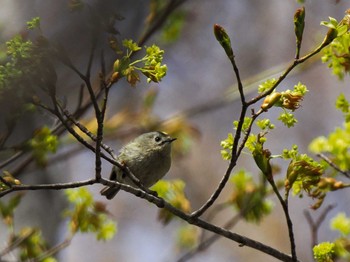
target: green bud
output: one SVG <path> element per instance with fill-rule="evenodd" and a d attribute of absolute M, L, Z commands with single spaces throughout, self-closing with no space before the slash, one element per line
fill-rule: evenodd
<path fill-rule="evenodd" d="M 326 36 L 323 42 L 324 47 L 325 46 L 331 43 L 338 35 L 338 33 L 337 29 L 332 28 L 331 27 L 328 31 Z"/>
<path fill-rule="evenodd" d="M 297 43 L 299 45 L 301 44 L 303 33 L 305 25 L 305 8 L 303 7 L 298 9 L 294 15 L 294 29 L 296 37 Z"/>
<path fill-rule="evenodd" d="M 270 162 L 271 154 L 269 150 L 267 149 L 263 149 L 263 142 L 260 141 L 261 138 L 259 137 L 255 148 L 252 154 L 253 154 L 253 157 L 257 165 L 264 175 L 269 179 L 273 178 L 272 177 L 272 168 Z"/>
<path fill-rule="evenodd" d="M 121 63 L 119 59 L 117 59 L 114 63 L 113 68 L 114 72 L 118 72 L 120 68 Z"/>
<path fill-rule="evenodd" d="M 214 34 L 217 40 L 224 49 L 228 57 L 231 59 L 234 57 L 233 51 L 231 46 L 231 42 L 229 37 L 224 28 L 221 26 L 217 24 L 214 24 Z"/>

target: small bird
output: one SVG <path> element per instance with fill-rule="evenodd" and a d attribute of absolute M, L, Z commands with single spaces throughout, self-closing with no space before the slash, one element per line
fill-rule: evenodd
<path fill-rule="evenodd" d="M 176 140 L 176 139 L 163 132 L 157 131 L 142 134 L 127 144 L 121 149 L 117 159 L 120 163 L 127 166 L 134 175 L 138 178 L 142 185 L 148 188 L 155 184 L 159 180 L 169 171 L 171 164 L 171 143 Z M 118 167 L 114 166 L 112 169 L 110 176 L 110 180 L 113 180 L 133 186 L 136 186 L 128 176 Z M 106 186 L 99 192 L 108 199 L 112 199 L 118 192 L 120 188 L 117 186 Z"/>

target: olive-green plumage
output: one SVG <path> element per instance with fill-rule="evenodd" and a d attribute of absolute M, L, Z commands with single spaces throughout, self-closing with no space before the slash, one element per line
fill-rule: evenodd
<path fill-rule="evenodd" d="M 177 138 L 173 138 L 162 132 L 157 131 L 155 132 L 145 133 L 136 138 L 121 149 L 117 159 L 121 164 L 125 164 L 135 176 L 139 179 L 143 186 L 148 188 L 155 184 L 159 180 L 169 171 L 171 164 L 171 143 Z M 133 186 L 135 186 L 131 179 L 124 174 L 120 168 L 114 166 L 110 175 L 110 180 L 113 180 Z M 116 185 L 115 187 L 106 187 L 101 190 L 101 194 L 107 197 L 107 199 L 111 199 L 118 193 L 119 189 Z"/>

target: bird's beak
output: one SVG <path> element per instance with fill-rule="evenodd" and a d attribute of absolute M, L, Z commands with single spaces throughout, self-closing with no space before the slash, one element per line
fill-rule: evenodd
<path fill-rule="evenodd" d="M 174 141 L 178 139 L 176 138 L 169 138 L 171 139 L 167 140 L 167 142 L 172 143 Z"/>

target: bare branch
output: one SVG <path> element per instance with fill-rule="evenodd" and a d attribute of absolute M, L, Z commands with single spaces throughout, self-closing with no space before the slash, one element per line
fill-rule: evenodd
<path fill-rule="evenodd" d="M 304 210 L 304 215 L 310 227 L 311 233 L 311 251 L 313 247 L 318 244 L 318 231 L 321 225 L 330 211 L 336 207 L 336 205 L 328 205 L 322 212 L 316 221 L 313 220 L 309 211 L 308 210 Z"/>

